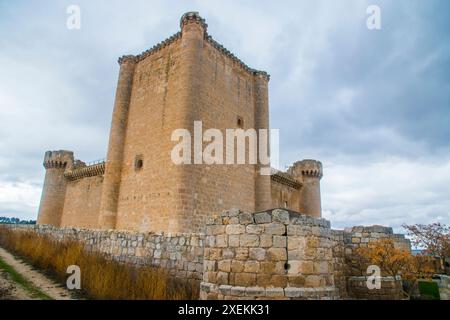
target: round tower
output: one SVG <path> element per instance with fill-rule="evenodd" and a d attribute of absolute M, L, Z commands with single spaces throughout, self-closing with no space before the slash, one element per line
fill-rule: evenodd
<path fill-rule="evenodd" d="M 260 134 L 261 134 L 260 129 L 266 129 L 268 134 L 267 138 L 267 142 L 269 145 L 270 137 L 268 132 L 269 128 L 269 112 L 268 89 L 268 83 L 270 78 L 268 74 L 262 71 L 255 71 L 254 81 L 255 103 L 255 129 Z M 256 167 L 255 188 L 255 211 L 261 211 L 273 208 L 272 207 L 271 188 L 271 181 L 270 174 L 266 174 L 270 171 L 270 164 L 266 165 L 262 165 L 260 162 L 261 158 L 260 158 Z M 267 152 L 270 157 L 270 146 L 267 146 Z M 259 147 L 260 149 L 260 144 L 258 144 L 258 155 L 261 157 Z M 263 170 L 269 171 L 264 174 Z M 260 135 L 258 139 L 263 139 Z"/>
<path fill-rule="evenodd" d="M 322 163 L 319 161 L 307 159 L 295 163 L 288 171 L 292 175 L 302 182 L 302 186 L 299 191 L 300 193 L 300 212 L 309 215 L 316 217 L 321 217 L 321 204 L 320 181 L 323 175 Z"/>
<path fill-rule="evenodd" d="M 73 152 L 61 150 L 59 151 L 46 151 L 43 164 L 46 170 L 45 178 L 38 215 L 37 224 L 46 225 L 60 226 L 63 210 L 65 198 L 67 181 L 64 175 L 65 169 L 72 166 L 74 159 Z"/>
<path fill-rule="evenodd" d="M 183 15 L 180 20 L 180 27 L 182 31 L 183 36 L 187 33 L 194 31 L 198 32 L 201 36 L 203 39 L 205 35 L 207 30 L 208 26 L 205 21 L 199 14 L 198 12 L 188 12 L 184 14 Z"/>
<path fill-rule="evenodd" d="M 135 56 L 130 55 L 124 56 L 119 59 L 120 68 L 111 125 L 106 164 L 100 205 L 99 226 L 104 229 L 114 229 L 116 225 L 118 200 L 120 185 L 122 168 L 124 145 L 127 125 L 128 113 L 131 96 L 134 73 L 137 61 Z"/>

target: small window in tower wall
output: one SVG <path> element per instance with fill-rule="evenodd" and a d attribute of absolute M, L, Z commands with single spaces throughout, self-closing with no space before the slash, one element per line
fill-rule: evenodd
<path fill-rule="evenodd" d="M 142 155 L 138 155 L 137 157 L 136 155 L 135 162 L 135 170 L 138 171 L 142 169 L 143 167 L 143 157 Z"/>
<path fill-rule="evenodd" d="M 288 202 L 286 201 L 284 201 L 284 208 L 288 208 Z"/>
<path fill-rule="evenodd" d="M 237 119 L 237 127 L 242 129 L 244 126 L 244 122 L 242 117 L 238 116 Z"/>

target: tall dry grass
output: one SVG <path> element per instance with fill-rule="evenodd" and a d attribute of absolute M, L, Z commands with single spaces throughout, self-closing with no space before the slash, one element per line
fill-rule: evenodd
<path fill-rule="evenodd" d="M 120 299 L 135 300 L 189 300 L 198 299 L 199 291 L 198 281 L 188 281 L 170 276 L 166 270 L 149 266 L 139 267 L 120 263 L 109 259 L 104 255 L 97 252 L 87 252 L 80 243 L 72 241 L 58 242 L 45 235 L 38 235 L 32 231 L 12 230 L 0 225 L 0 246 L 23 257 L 36 267 L 56 277 L 61 283 L 65 283 L 68 276 L 66 272 L 69 265 L 79 265 L 81 272 L 81 281 L 82 291 L 85 296 L 92 299 L 106 299 L 116 300 Z"/>

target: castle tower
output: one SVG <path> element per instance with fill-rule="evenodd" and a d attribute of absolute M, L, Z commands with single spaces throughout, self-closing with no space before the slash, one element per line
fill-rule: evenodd
<path fill-rule="evenodd" d="M 37 224 L 60 226 L 63 210 L 66 192 L 66 187 L 67 181 L 64 175 L 65 169 L 72 166 L 74 159 L 73 152 L 60 150 L 61 151 L 46 151 L 43 164 L 46 170 L 45 179 L 41 199 L 38 217 Z"/>
<path fill-rule="evenodd" d="M 322 163 L 315 160 L 303 160 L 295 163 L 288 171 L 288 172 L 302 182 L 302 186 L 299 191 L 300 193 L 300 208 L 299 212 L 316 217 L 322 217 L 321 206 L 320 181 L 323 175 Z"/>
<path fill-rule="evenodd" d="M 269 133 L 269 114 L 268 91 L 268 83 L 270 78 L 267 73 L 258 71 L 255 75 L 254 85 L 255 99 L 255 129 L 258 133 L 260 129 L 266 129 Z M 269 174 L 261 172 L 262 167 L 260 164 L 256 167 L 255 190 L 255 211 L 261 211 L 271 209 L 272 202 L 271 201 L 271 183 Z M 265 168 L 270 170 L 270 164 Z M 269 142 L 270 138 L 268 134 L 267 141 Z M 270 153 L 270 150 L 266 150 Z M 261 140 L 261 135 L 259 137 Z"/>
<path fill-rule="evenodd" d="M 99 222 L 100 228 L 107 229 L 114 229 L 116 225 L 117 208 L 123 160 L 123 155 L 129 107 L 136 61 L 135 56 L 125 56 L 119 59 L 120 69 L 117 87 L 111 125 L 107 158 L 105 171 L 100 205 Z"/>
<path fill-rule="evenodd" d="M 263 210 L 271 208 L 271 190 L 270 175 L 260 175 L 260 166 L 253 164 L 204 164 L 195 160 L 203 161 L 202 153 L 208 143 L 203 140 L 200 146 L 191 143 L 190 163 L 176 164 L 171 157 L 174 148 L 181 138 L 172 139 L 174 132 L 181 130 L 189 132 L 194 143 L 194 137 L 211 129 L 219 129 L 225 137 L 226 129 L 268 129 L 268 86 L 269 76 L 264 72 L 250 68 L 216 41 L 208 34 L 206 21 L 196 12 L 188 12 L 180 18 L 180 31 L 148 50 L 136 56 L 126 56 L 120 59 L 121 66 L 115 104 L 102 192 L 99 224 L 102 228 L 128 230 L 176 232 L 188 232 L 202 229 L 208 216 L 236 206 L 247 211 Z M 202 123 L 202 132 L 196 133 L 195 123 Z"/>

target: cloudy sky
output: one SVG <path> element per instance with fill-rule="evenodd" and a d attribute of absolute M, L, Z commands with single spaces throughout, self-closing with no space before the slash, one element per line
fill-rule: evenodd
<path fill-rule="evenodd" d="M 271 127 L 281 129 L 281 163 L 286 165 L 303 158 L 320 159 L 325 167 L 322 190 L 324 216 L 337 228 L 362 224 L 392 225 L 398 232 L 402 223 L 450 222 L 450 1 L 407 0 L 275 1 L 101 1 L 14 1 L 0 0 L 0 216 L 15 216 L 24 219 L 36 218 L 44 174 L 42 161 L 45 150 L 73 149 L 77 158 L 88 161 L 105 157 L 118 68 L 117 58 L 124 54 L 137 54 L 178 31 L 180 16 L 187 11 L 199 11 L 209 25 L 209 33 L 249 65 L 271 73 L 270 102 Z M 81 8 L 81 30 L 68 30 L 66 8 L 74 3 Z M 373 4 L 381 8 L 381 30 L 368 30 L 366 8 Z"/>

